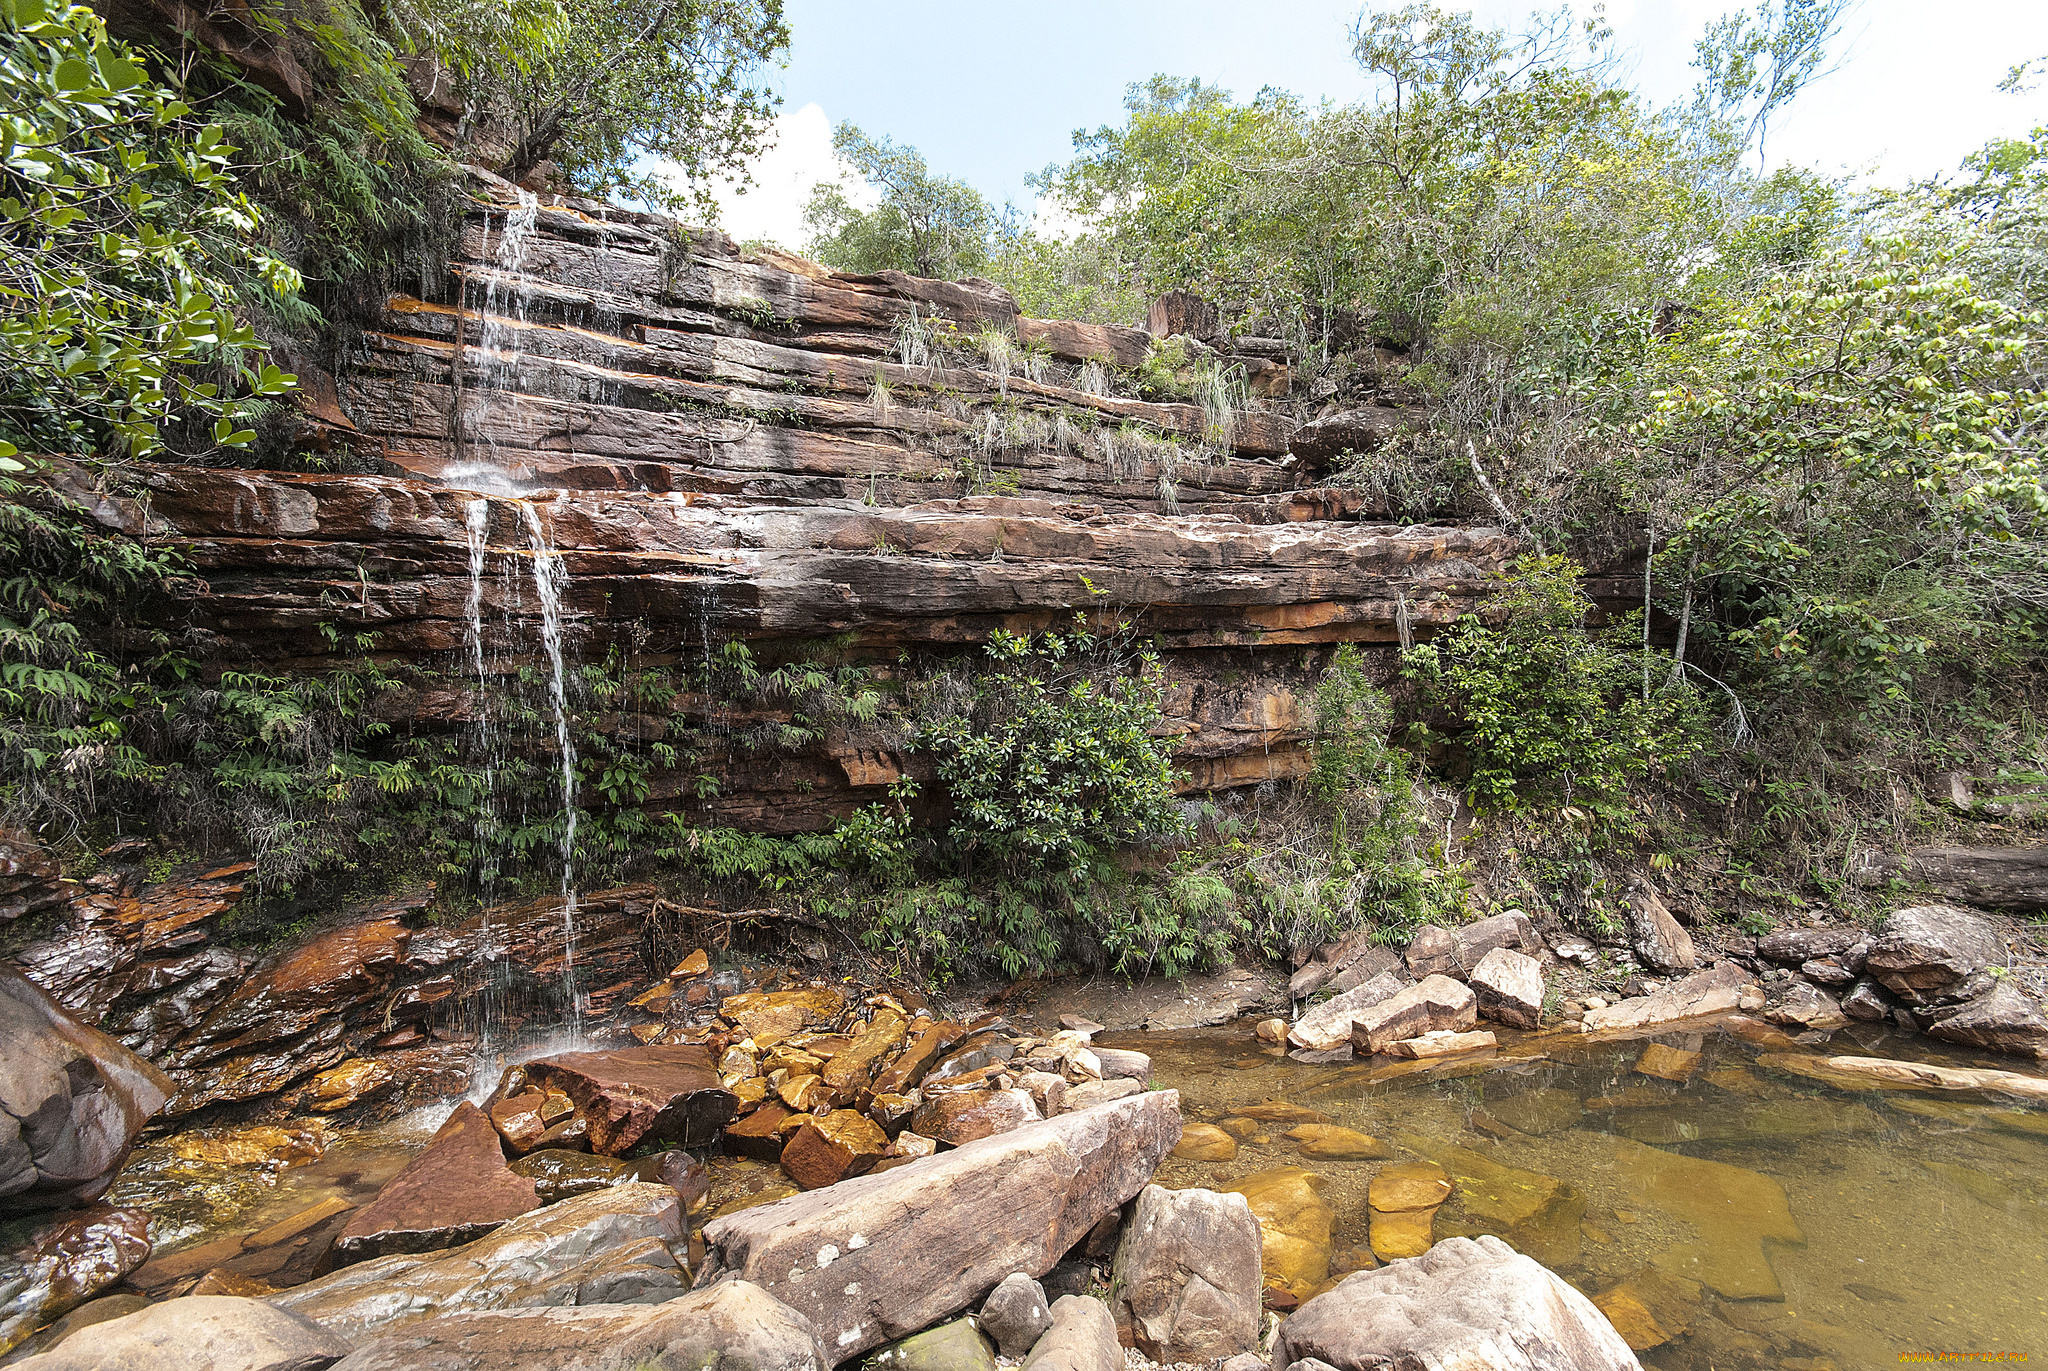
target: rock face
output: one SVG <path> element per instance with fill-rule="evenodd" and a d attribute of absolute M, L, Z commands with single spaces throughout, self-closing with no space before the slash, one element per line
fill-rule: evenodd
<path fill-rule="evenodd" d="M 511 1219 L 539 1207 L 541 1202 L 532 1178 L 513 1173 L 506 1164 L 498 1134 L 488 1117 L 474 1104 L 464 1101 L 455 1109 L 431 1142 L 364 1207 L 352 1216 L 335 1243 L 338 1256 L 347 1263 L 390 1254 L 430 1252 L 471 1242 Z"/>
<path fill-rule="evenodd" d="M 1261 1307 L 1261 1239 L 1259 1226 L 1244 1196 L 1201 1190 L 1171 1191 L 1149 1184 L 1140 1194 L 1124 1231 L 1113 1265 L 1113 1297 L 1120 1321 L 1127 1318 L 1137 1348 L 1153 1361 L 1165 1364 L 1210 1361 L 1253 1349 L 1257 1344 Z"/>
<path fill-rule="evenodd" d="M 679 1146 L 701 1146 L 715 1139 L 718 1129 L 733 1119 L 738 1099 L 723 1086 L 706 1049 L 691 1044 L 566 1053 L 529 1061 L 522 1068 L 529 1083 L 565 1093 L 588 1124 L 591 1150 L 603 1155 L 620 1156 L 645 1140 L 662 1139 Z"/>
<path fill-rule="evenodd" d="M 1282 1323 L 1272 1359 L 1276 1369 L 1310 1358 L 1341 1371 L 1379 1371 L 1383 1368 L 1485 1368 L 1489 1371 L 1641 1371 L 1634 1353 L 1592 1302 L 1534 1261 L 1493 1237 L 1446 1239 L 1418 1257 L 1347 1277 L 1331 1290 L 1310 1300 Z"/>
<path fill-rule="evenodd" d="M 690 1282 L 670 1248 L 684 1237 L 683 1211 L 677 1193 L 667 1185 L 634 1182 L 567 1200 L 514 1219 L 470 1245 L 433 1254 L 388 1256 L 366 1261 L 269 1297 L 271 1302 L 352 1339 L 441 1315 L 496 1309 L 581 1304 L 661 1303 L 682 1293 Z"/>
<path fill-rule="evenodd" d="M 1050 627 L 1095 602 L 1082 577 L 1111 603 L 1142 604 L 1169 657 L 1191 790 L 1256 784 L 1307 769 L 1304 649 L 1358 640 L 1391 657 L 1401 608 L 1422 633 L 1469 608 L 1514 548 L 1496 529 L 1401 525 L 1374 496 L 1317 484 L 1283 462 L 1296 421 L 1262 404 L 1232 414 L 1227 442 L 1201 407 L 1095 393 L 1078 369 L 1108 357 L 1128 371 L 1152 340 L 1143 331 L 1025 318 L 1002 290 L 886 274 L 850 277 L 777 253 L 746 253 L 721 235 L 587 201 L 543 205 L 517 274 L 497 260 L 514 191 L 482 181 L 448 274 L 422 287 L 433 299 L 393 296 L 353 345 L 342 375 L 306 378 L 301 414 L 309 447 L 346 451 L 375 472 L 324 476 L 138 465 L 148 503 L 93 497 L 85 502 L 108 525 L 153 529 L 188 546 L 196 566 L 192 619 L 225 661 L 328 657 L 318 624 L 380 633 L 380 650 L 419 659 L 462 648 L 469 589 L 467 505 L 484 502 L 486 657 L 509 663 L 533 656 L 539 607 L 496 574 L 530 563 L 528 510 L 566 557 L 569 646 L 589 661 L 641 631 L 657 655 L 716 640 L 855 636 L 862 646 L 895 649 L 980 642 L 993 627 Z M 826 739 L 775 769 L 731 762 L 715 797 L 686 801 L 714 822 L 813 829 L 890 785 L 906 761 L 882 735 Z M 966 354 L 971 339 L 992 328 L 1032 347 L 1031 377 Z M 408 691 L 420 727 L 460 721 L 467 691 Z M 958 341 L 926 358 L 905 356 L 898 328 L 931 328 Z M 686 767 L 657 776 L 651 803 L 684 804 Z M 512 486 L 560 493 L 531 503 L 498 492 Z M 1284 377 L 1286 367 L 1247 357 L 1248 371 Z"/>
<path fill-rule="evenodd" d="M 1901 909 L 1889 917 L 1871 943 L 1866 963 L 1869 974 L 1911 1007 L 1951 1004 L 1975 998 L 1993 987 L 1992 967 L 2005 965 L 2005 948 L 1994 927 L 1985 919 L 1957 908 L 1935 905 Z"/>
<path fill-rule="evenodd" d="M 0 1070 L 0 1215 L 89 1202 L 109 1186 L 143 1124 L 166 1102 L 175 1086 L 164 1074 L 104 1034 L 77 1022 L 44 992 L 5 963 L 0 963 Z"/>
<path fill-rule="evenodd" d="M 18 1363 L 35 1371 L 323 1371 L 349 1352 L 349 1343 L 319 1325 L 260 1300 L 219 1296 L 194 1296 L 155 1304 L 126 1316 L 90 1325 L 73 1333 L 51 1351 Z"/>
<path fill-rule="evenodd" d="M 826 1371 L 831 1364 L 814 1328 L 804 1317 L 749 1283 L 733 1281 L 654 1304 L 610 1304 L 447 1314 L 364 1344 L 338 1364 L 346 1371 L 597 1371 L 700 1371 L 704 1368 L 730 1368 L 734 1371 Z"/>
<path fill-rule="evenodd" d="M 703 1229 L 707 1255 L 699 1285 L 732 1278 L 752 1280 L 811 1319 L 838 1363 L 965 1308 L 1014 1271 L 1043 1276 L 1096 1224 L 1138 1193 L 1180 1137 L 1179 1094 L 1164 1090 L 1142 1094 L 997 1134 L 905 1166 L 714 1219 Z"/>

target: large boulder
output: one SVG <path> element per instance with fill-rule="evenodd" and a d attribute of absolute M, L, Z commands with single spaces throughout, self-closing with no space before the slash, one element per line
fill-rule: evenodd
<path fill-rule="evenodd" d="M 1207 1362 L 1253 1349 L 1257 1343 L 1262 1299 L 1260 1227 L 1244 1196 L 1196 1189 L 1174 1191 L 1150 1184 L 1141 1193 L 1125 1228 L 1113 1264 L 1113 1299 L 1120 1322 L 1128 1321 L 1137 1348 L 1152 1360 L 1163 1364 Z"/>
<path fill-rule="evenodd" d="M 2048 1060 L 2048 1010 L 2008 979 L 2001 979 L 1991 992 L 1930 1023 L 1927 1028 L 1929 1035 L 1951 1042 Z"/>
<path fill-rule="evenodd" d="M 1445 975 L 1433 974 L 1354 1015 L 1350 1037 L 1353 1048 L 1363 1056 L 1387 1051 L 1396 1042 L 1433 1032 L 1462 1032 L 1477 1026 L 1477 997 L 1470 987 Z"/>
<path fill-rule="evenodd" d="M 830 1364 L 825 1347 L 806 1318 L 750 1283 L 734 1280 L 654 1304 L 599 1304 L 577 1307 L 533 1308 L 447 1314 L 364 1344 L 338 1364 L 343 1371 L 631 1371 L 826 1371 Z"/>
<path fill-rule="evenodd" d="M 1358 1014 L 1401 992 L 1401 983 L 1390 973 L 1381 974 L 1308 1010 L 1289 1030 L 1288 1041 L 1293 1047 L 1313 1051 L 1329 1051 L 1348 1045 L 1351 1039 L 1352 1025 Z"/>
<path fill-rule="evenodd" d="M 603 1155 L 621 1156 L 643 1142 L 659 1139 L 684 1147 L 707 1145 L 735 1115 L 738 1098 L 723 1086 L 707 1050 L 699 1045 L 676 1045 L 565 1053 L 529 1061 L 521 1069 L 528 1084 L 562 1092 L 575 1104 L 578 1115 L 587 1122 L 591 1150 Z"/>
<path fill-rule="evenodd" d="M 270 1297 L 271 1301 L 352 1339 L 433 1317 L 495 1309 L 579 1304 L 657 1303 L 675 1298 L 691 1284 L 671 1249 L 684 1237 L 684 1215 L 677 1192 L 666 1184 L 634 1183 L 611 1187 L 522 1215 L 468 1246 L 431 1254 L 387 1256 L 359 1263 Z"/>
<path fill-rule="evenodd" d="M 983 1303 L 979 1318 L 979 1328 L 993 1340 L 1002 1356 L 1013 1360 L 1025 1357 L 1051 1324 L 1050 1308 L 1043 1286 L 1036 1280 L 1018 1271 L 1001 1281 Z"/>
<path fill-rule="evenodd" d="M 1544 983 L 1540 963 L 1525 954 L 1503 947 L 1490 950 L 1469 973 L 1468 984 L 1476 999 L 1479 1016 L 1516 1027 L 1533 1030 L 1540 1026 L 1544 993 Z"/>
<path fill-rule="evenodd" d="M 158 1302 L 134 1313 L 81 1328 L 51 1350 L 15 1364 L 33 1371 L 322 1371 L 350 1352 L 347 1341 L 316 1323 L 260 1300 L 225 1296 L 195 1296 Z"/>
<path fill-rule="evenodd" d="M 25 1249 L 0 1258 L 0 1356 L 19 1345 L 38 1329 L 139 1268 L 151 1252 L 149 1215 L 141 1210 L 97 1206 L 42 1226 Z"/>
<path fill-rule="evenodd" d="M 105 1034 L 81 1024 L 11 966 L 0 962 L 0 1075 L 0 1215 L 81 1204 L 98 1197 L 112 1182 L 144 1123 L 164 1105 L 176 1088 L 168 1076 Z"/>
<path fill-rule="evenodd" d="M 726 1279 L 752 1280 L 811 1319 L 839 1363 L 967 1308 L 1013 1271 L 1041 1277 L 1102 1220 L 1137 1194 L 1179 1139 L 1181 1124 L 1178 1092 L 1148 1092 L 1016 1128 L 904 1166 L 715 1218 L 702 1231 L 707 1253 L 699 1285 Z"/>
<path fill-rule="evenodd" d="M 1931 905 L 1901 909 L 1889 917 L 1871 942 L 1866 961 L 1867 973 L 1912 1007 L 1950 1004 L 1971 1000 L 1992 988 L 1992 968 L 2004 966 L 2007 952 L 1995 927 L 1982 917 L 1951 906 Z"/>
<path fill-rule="evenodd" d="M 449 1116 L 428 1146 L 349 1219 L 335 1243 L 336 1255 L 345 1263 L 391 1254 L 431 1252 L 472 1242 L 511 1219 L 541 1206 L 534 1178 L 514 1173 L 506 1164 L 498 1132 L 477 1105 L 464 1101 Z"/>
<path fill-rule="evenodd" d="M 1591 1301 L 1542 1266 L 1492 1236 L 1443 1240 L 1420 1256 L 1349 1276 L 1330 1290 L 1308 1301 L 1281 1325 L 1271 1364 L 1278 1371 L 1309 1358 L 1340 1371 L 1386 1371 L 1390 1368 L 1435 1368 L 1447 1371 L 1640 1371 L 1640 1364 L 1626 1342 Z"/>

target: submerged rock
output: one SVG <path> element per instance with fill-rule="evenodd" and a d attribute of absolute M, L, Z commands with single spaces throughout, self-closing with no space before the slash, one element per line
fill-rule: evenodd
<path fill-rule="evenodd" d="M 579 1307 L 501 1310 L 447 1314 L 363 1345 L 339 1363 L 341 1371 L 629 1371 L 827 1371 L 830 1365 L 825 1348 L 807 1319 L 751 1284 L 735 1280 L 654 1304 L 598 1304 Z"/>
<path fill-rule="evenodd" d="M 1432 1162 L 1406 1162 L 1381 1169 L 1368 1190 L 1369 1240 L 1373 1254 L 1382 1261 L 1418 1256 L 1427 1251 L 1433 1243 L 1434 1213 L 1451 1197 L 1454 1187 L 1446 1170 Z"/>
<path fill-rule="evenodd" d="M 1180 1141 L 1170 1154 L 1178 1159 L 1204 1161 L 1228 1161 L 1234 1158 L 1238 1150 L 1238 1140 L 1222 1128 L 1206 1123 L 1192 1123 L 1184 1126 Z"/>
<path fill-rule="evenodd" d="M 1339 1125 L 1321 1124 L 1302 1124 L 1288 1131 L 1284 1136 L 1295 1143 L 1303 1156 L 1321 1160 L 1360 1160 L 1383 1159 L 1393 1154 L 1386 1144 L 1371 1136 Z"/>
<path fill-rule="evenodd" d="M 810 1318 L 839 1362 L 961 1311 L 1013 1271 L 1042 1276 L 1100 1222 L 1138 1193 L 1181 1135 L 1178 1093 L 1145 1093 L 983 1138 L 906 1166 L 716 1218 L 703 1229 L 708 1256 L 700 1280 L 751 1279 Z"/>
<path fill-rule="evenodd" d="M 136 1312 L 76 1330 L 52 1350 L 16 1364 L 31 1371 L 321 1371 L 349 1353 L 349 1343 L 328 1329 L 260 1300 L 221 1296 L 195 1296 L 156 1303 Z"/>
<path fill-rule="evenodd" d="M 271 1302 L 350 1338 L 451 1313 L 571 1304 L 659 1303 L 686 1291 L 690 1283 L 671 1249 L 684 1237 L 683 1208 L 677 1193 L 667 1185 L 628 1183 L 558 1203 L 511 1220 L 482 1239 L 462 1247 L 424 1255 L 392 1255 L 365 1261 L 270 1297 Z"/>
<path fill-rule="evenodd" d="M 1783 1187 L 1772 1178 L 1740 1167 L 1661 1150 L 1618 1137 L 1594 1135 L 1611 1150 L 1614 1180 L 1646 1209 L 1658 1210 L 1695 1228 L 1700 1240 L 1673 1246 L 1655 1255 L 1654 1264 L 1668 1274 L 1698 1281 L 1729 1300 L 1782 1298 L 1782 1291 L 1764 1243 L 1804 1244 L 1805 1235 L 1791 1213 Z"/>
<path fill-rule="evenodd" d="M 1592 1302 L 1530 1258 L 1492 1237 L 1448 1239 L 1416 1258 L 1347 1277 L 1334 1288 L 1310 1300 L 1281 1324 L 1272 1361 L 1277 1368 L 1313 1359 L 1339 1371 L 1381 1371 L 1385 1368 L 1483 1368 L 1487 1371 L 1640 1371 L 1640 1364 L 1624 1340 Z"/>
<path fill-rule="evenodd" d="M 1139 1195 L 1115 1255 L 1112 1281 L 1119 1322 L 1128 1322 L 1136 1347 L 1152 1360 L 1163 1364 L 1206 1362 L 1250 1350 L 1257 1345 L 1261 1306 L 1262 1243 L 1260 1226 L 1244 1196 L 1196 1189 L 1172 1191 L 1150 1184 Z"/>
<path fill-rule="evenodd" d="M 169 1100 L 175 1085 L 165 1074 L 106 1035 L 77 1021 L 39 988 L 4 962 L 0 964 L 0 1095 L 0 1215 L 75 1205 L 95 1199 L 111 1184 L 143 1124 Z"/>
<path fill-rule="evenodd" d="M 1335 1210 L 1321 1194 L 1327 1183 L 1324 1178 L 1303 1168 L 1288 1166 L 1255 1173 L 1221 1189 L 1223 1193 L 1244 1196 L 1258 1224 L 1261 1238 L 1263 1281 L 1302 1300 L 1328 1278 Z"/>
<path fill-rule="evenodd" d="M 334 1244 L 338 1258 L 347 1263 L 395 1253 L 422 1253 L 469 1243 L 509 1220 L 541 1206 L 534 1180 L 509 1169 L 490 1119 L 477 1106 L 466 1101 L 456 1108 L 426 1147 L 365 1206 L 353 1215 Z"/>

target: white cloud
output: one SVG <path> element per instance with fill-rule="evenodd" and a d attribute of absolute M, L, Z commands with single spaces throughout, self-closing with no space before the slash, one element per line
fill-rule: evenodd
<path fill-rule="evenodd" d="M 851 174 L 831 151 L 831 122 L 819 104 L 811 103 L 777 116 L 770 146 L 751 166 L 753 184 L 742 189 L 730 181 L 713 186 L 723 229 L 737 240 L 765 239 L 790 250 L 800 250 L 804 240 L 803 211 L 813 187 L 821 181 L 839 181 L 855 204 L 870 208 L 876 199 L 872 189 Z"/>

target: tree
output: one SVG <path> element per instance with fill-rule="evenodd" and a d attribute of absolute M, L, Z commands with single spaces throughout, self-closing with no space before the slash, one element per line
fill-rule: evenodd
<path fill-rule="evenodd" d="M 512 135 L 503 170 L 510 179 L 521 180 L 544 162 L 553 161 L 576 189 L 597 196 L 623 192 L 654 204 L 677 208 L 685 199 L 670 182 L 643 169 L 644 157 L 661 158 L 679 168 L 701 207 L 709 204 L 709 181 L 740 170 L 757 153 L 780 98 L 761 81 L 761 69 L 786 50 L 790 37 L 781 0 L 559 0 L 561 20 L 537 52 L 478 51 L 463 85 L 485 112 L 503 118 Z"/>
<path fill-rule="evenodd" d="M 1695 103 L 1731 128 L 1740 130 L 1742 145 L 1755 144 L 1761 165 L 1770 118 L 1820 74 L 1830 42 L 1836 37 L 1851 0 L 1765 0 L 1754 12 L 1737 11 L 1712 22 L 1696 45 L 1694 66 L 1704 74 Z"/>
<path fill-rule="evenodd" d="M 965 181 L 933 173 L 920 153 L 887 138 L 873 139 L 849 122 L 835 128 L 833 146 L 838 158 L 880 192 L 880 202 L 872 211 L 857 208 L 838 185 L 823 182 L 814 187 L 805 212 L 805 225 L 811 237 L 807 250 L 819 261 L 840 270 L 865 273 L 894 269 L 929 278 L 958 278 L 984 270 L 1000 220 L 990 203 Z"/>

